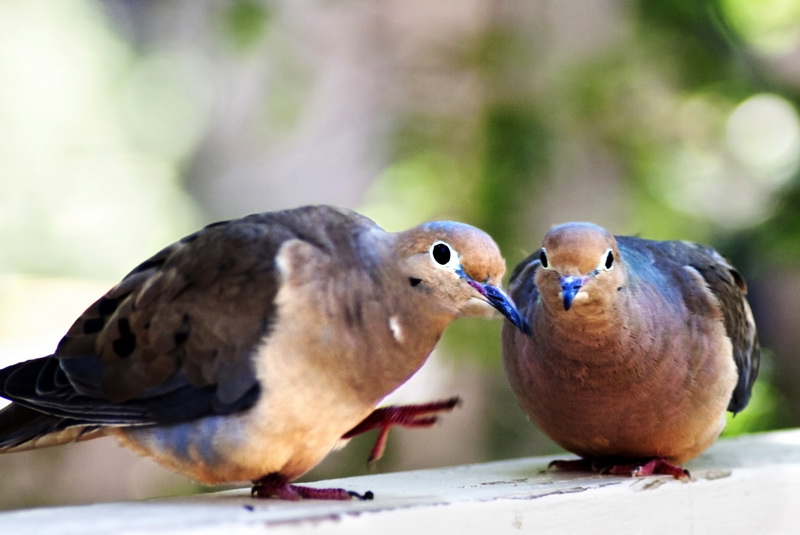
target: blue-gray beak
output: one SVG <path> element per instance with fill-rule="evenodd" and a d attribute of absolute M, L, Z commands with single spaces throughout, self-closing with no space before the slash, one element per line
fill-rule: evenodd
<path fill-rule="evenodd" d="M 481 285 L 482 292 L 488 303 L 506 317 L 510 322 L 524 333 L 530 335 L 531 330 L 529 325 L 521 315 L 510 297 L 499 288 L 490 284 Z"/>
<path fill-rule="evenodd" d="M 565 276 L 560 278 L 560 282 L 562 290 L 562 296 L 564 309 L 568 311 L 571 307 L 575 297 L 582 287 L 584 283 L 584 278 L 575 276 Z"/>

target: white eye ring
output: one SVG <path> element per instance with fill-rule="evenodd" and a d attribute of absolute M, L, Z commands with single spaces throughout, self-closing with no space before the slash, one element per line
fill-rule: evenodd
<path fill-rule="evenodd" d="M 430 257 L 436 265 L 452 269 L 458 268 L 460 264 L 458 253 L 453 249 L 451 245 L 443 241 L 437 241 L 430 246 L 429 253 Z"/>
<path fill-rule="evenodd" d="M 542 247 L 539 254 L 539 259 L 541 268 L 546 270 L 551 269 L 547 255 L 544 247 Z"/>
<path fill-rule="evenodd" d="M 601 257 L 601 259 L 596 269 L 596 271 L 600 272 L 612 270 L 614 266 L 615 258 L 612 249 L 609 248 Z"/>

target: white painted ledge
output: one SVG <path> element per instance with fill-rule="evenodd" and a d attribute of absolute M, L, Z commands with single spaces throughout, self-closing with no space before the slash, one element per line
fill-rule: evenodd
<path fill-rule="evenodd" d="M 800 429 L 721 440 L 700 458 L 688 464 L 694 480 L 685 483 L 668 477 L 629 478 L 541 472 L 553 457 L 531 458 L 449 468 L 376 475 L 317 482 L 312 486 L 343 487 L 361 492 L 372 489 L 376 499 L 368 502 L 347 502 L 252 500 L 247 489 L 191 497 L 93 505 L 34 509 L 0 513 L 0 533 L 49 535 L 182 534 L 329 534 L 368 535 L 437 533 L 478 534 L 533 533 L 539 535 L 584 533 L 601 534 L 652 533 L 745 534 L 800 533 Z"/>

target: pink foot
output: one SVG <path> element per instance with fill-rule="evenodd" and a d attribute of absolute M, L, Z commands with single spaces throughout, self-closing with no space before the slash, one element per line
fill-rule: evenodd
<path fill-rule="evenodd" d="M 449 411 L 461 403 L 460 398 L 454 397 L 447 400 L 422 404 L 383 407 L 376 409 L 361 422 L 341 437 L 345 440 L 374 429 L 380 430 L 368 458 L 368 464 L 372 464 L 381 458 L 384 452 L 389 431 L 393 425 L 415 428 L 432 426 L 438 421 L 438 417 L 432 414 L 438 412 Z"/>
<path fill-rule="evenodd" d="M 251 490 L 251 496 L 258 498 L 269 498 L 276 497 L 280 499 L 295 501 L 302 499 L 337 500 L 348 500 L 355 498 L 362 500 L 371 500 L 375 497 L 371 491 L 367 491 L 363 495 L 355 492 L 339 488 L 313 488 L 290 484 L 287 478 L 278 473 L 271 473 L 253 482 L 253 486 Z"/>
<path fill-rule="evenodd" d="M 577 460 L 558 460 L 550 463 L 548 468 L 563 471 L 585 471 L 594 473 L 636 477 L 652 475 L 670 475 L 677 479 L 682 479 L 691 477 L 689 471 L 662 458 L 656 458 L 633 462 L 622 460 L 600 459 L 582 458 Z"/>
<path fill-rule="evenodd" d="M 614 475 L 629 475 L 632 477 L 636 477 L 652 475 L 670 475 L 677 479 L 690 478 L 690 472 L 686 469 L 669 462 L 662 458 L 654 458 L 642 464 L 635 463 L 626 465 L 622 464 L 609 467 L 608 473 Z"/>

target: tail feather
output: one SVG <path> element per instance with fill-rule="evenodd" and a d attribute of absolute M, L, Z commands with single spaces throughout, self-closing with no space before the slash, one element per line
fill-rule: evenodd
<path fill-rule="evenodd" d="M 96 426 L 76 424 L 77 422 L 36 411 L 13 402 L 0 411 L 0 453 L 8 453 L 64 444 L 99 436 L 101 429 Z"/>

